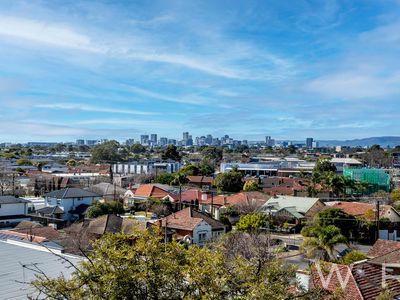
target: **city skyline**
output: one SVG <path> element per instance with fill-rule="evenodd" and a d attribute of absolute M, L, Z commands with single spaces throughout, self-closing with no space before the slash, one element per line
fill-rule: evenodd
<path fill-rule="evenodd" d="M 0 140 L 13 142 L 74 140 L 78 138 L 122 140 L 145 133 L 157 132 L 158 136 L 179 137 L 184 130 L 197 137 L 207 132 L 217 137 L 227 133 L 236 139 L 263 140 L 266 133 L 278 140 L 303 140 L 311 136 L 318 140 L 365 138 L 369 136 L 400 136 L 396 112 L 399 108 L 398 42 L 400 29 L 400 6 L 398 1 L 375 2 L 331 1 L 318 2 L 298 1 L 294 4 L 280 1 L 224 1 L 216 3 L 211 1 L 152 1 L 79 2 L 59 1 L 44 2 L 20 1 L 5 1 L 0 4 L 0 76 Z"/>

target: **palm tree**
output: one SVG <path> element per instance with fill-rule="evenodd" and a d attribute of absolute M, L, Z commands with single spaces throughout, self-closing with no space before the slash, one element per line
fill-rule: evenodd
<path fill-rule="evenodd" d="M 307 256 L 312 256 L 320 258 L 324 260 L 329 260 L 333 261 L 335 259 L 334 252 L 338 252 L 333 248 L 338 244 L 343 243 L 348 244 L 346 237 L 342 235 L 340 229 L 334 225 L 330 225 L 325 227 L 317 226 L 310 226 L 306 227 L 302 230 L 302 234 L 305 238 L 305 239 L 301 247 L 305 250 Z"/>

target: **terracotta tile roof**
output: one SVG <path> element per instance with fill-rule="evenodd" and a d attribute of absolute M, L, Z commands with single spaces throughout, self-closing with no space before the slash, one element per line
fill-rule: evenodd
<path fill-rule="evenodd" d="M 207 215 L 192 209 L 193 208 L 189 207 L 182 210 L 172 214 L 166 217 L 161 219 L 162 225 L 164 227 L 167 225 L 168 228 L 184 230 L 192 231 L 196 226 L 204 220 L 206 222 L 214 229 L 223 229 L 225 226 L 218 221 L 213 219 Z"/>
<path fill-rule="evenodd" d="M 367 261 L 374 264 L 380 264 L 378 265 L 385 264 L 389 264 L 392 266 L 396 266 L 398 269 L 400 266 L 400 249 L 398 249 L 391 252 L 386 253 L 380 256 L 378 256 Z"/>
<path fill-rule="evenodd" d="M 200 183 L 208 184 L 212 184 L 214 180 L 214 178 L 213 177 L 203 176 L 187 176 L 189 183 L 202 184 Z"/>
<path fill-rule="evenodd" d="M 328 286 L 324 286 L 321 278 L 316 266 L 314 264 L 311 270 L 311 282 L 312 286 L 318 288 L 332 292 L 338 291 L 341 287 L 341 281 L 338 276 L 339 273 L 342 279 L 345 280 L 347 276 L 350 276 L 349 280 L 343 291 L 345 295 L 343 299 L 350 300 L 363 300 L 363 298 L 360 290 L 358 287 L 349 267 L 350 266 L 323 262 L 321 262 L 321 271 L 323 275 L 324 279 Z M 332 276 L 330 280 L 326 279 L 328 278 L 331 267 L 337 267 L 338 272 L 333 272 Z"/>
<path fill-rule="evenodd" d="M 35 236 L 40 237 L 42 237 L 49 241 L 54 240 L 59 240 L 60 238 L 60 234 L 57 230 L 52 227 L 48 226 L 43 226 L 45 227 L 32 227 L 34 228 L 26 227 L 22 227 L 14 229 L 16 232 Z"/>
<path fill-rule="evenodd" d="M 135 196 L 143 197 L 147 197 L 162 198 L 168 195 L 169 193 L 161 188 L 155 185 L 151 184 L 144 184 L 137 188 L 135 192 Z"/>
<path fill-rule="evenodd" d="M 235 205 L 246 204 L 255 203 L 260 207 L 267 202 L 267 200 L 271 198 L 270 196 L 264 193 L 256 191 L 251 191 L 247 192 L 242 192 L 232 195 L 228 196 L 226 199 L 227 205 Z"/>
<path fill-rule="evenodd" d="M 400 242 L 395 241 L 385 240 L 378 239 L 373 246 L 369 251 L 367 254 L 368 257 L 376 257 L 384 255 L 397 250 L 400 250 Z"/>
<path fill-rule="evenodd" d="M 352 270 L 352 274 L 357 283 L 358 287 L 361 292 L 363 299 L 367 300 L 371 300 L 375 299 L 382 291 L 382 283 L 384 277 L 382 273 L 382 266 L 376 265 L 368 262 L 365 262 L 354 265 Z M 393 292 L 396 299 L 400 294 L 400 284 L 399 280 L 388 277 L 392 274 L 387 273 L 387 277 L 385 283 L 392 292 Z"/>
<path fill-rule="evenodd" d="M 367 203 L 353 202 L 339 202 L 334 205 L 330 207 L 334 208 L 338 208 L 341 209 L 345 212 L 356 217 L 359 217 L 364 216 L 368 213 L 371 212 L 376 213 L 374 212 L 375 208 L 375 205 Z"/>
<path fill-rule="evenodd" d="M 42 243 L 49 240 L 45 237 L 38 236 L 31 234 L 33 235 L 25 234 L 27 233 L 18 232 L 10 230 L 0 230 L 0 234 L 5 234 L 15 236 L 27 241 L 30 241 L 34 243 Z"/>

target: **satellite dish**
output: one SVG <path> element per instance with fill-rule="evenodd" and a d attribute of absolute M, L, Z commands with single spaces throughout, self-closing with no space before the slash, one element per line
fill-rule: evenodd
<path fill-rule="evenodd" d="M 186 235 L 183 239 L 183 241 L 185 244 L 189 244 L 188 245 L 193 243 L 193 239 L 190 235 Z"/>

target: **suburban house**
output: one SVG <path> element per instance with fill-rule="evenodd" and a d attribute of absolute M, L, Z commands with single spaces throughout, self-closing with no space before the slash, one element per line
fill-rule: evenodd
<path fill-rule="evenodd" d="M 376 211 L 376 205 L 368 203 L 352 202 L 329 202 L 325 204 L 332 208 L 336 208 L 340 209 L 349 214 L 355 217 L 363 217 L 371 221 L 375 221 Z M 386 218 L 393 222 L 400 222 L 400 215 L 392 206 L 388 205 L 380 205 L 379 218 Z"/>
<path fill-rule="evenodd" d="M 253 211 L 261 207 L 271 197 L 264 193 L 256 191 L 252 191 L 244 192 L 244 191 L 232 195 L 226 196 L 221 195 L 215 196 L 209 193 L 204 193 L 201 200 L 199 204 L 199 209 L 203 212 L 211 214 L 215 219 L 219 220 L 222 212 L 227 208 L 231 206 L 235 206 L 243 210 L 249 209 L 249 212 Z"/>
<path fill-rule="evenodd" d="M 27 216 L 28 209 L 28 205 L 29 201 L 22 198 L 18 198 L 14 196 L 0 196 L 0 227 L 8 227 L 17 225 L 20 222 L 26 220 L 30 220 L 30 216 Z"/>
<path fill-rule="evenodd" d="M 55 215 L 55 217 L 70 221 L 74 221 L 82 217 L 88 207 L 93 204 L 94 201 L 102 199 L 100 195 L 96 193 L 78 188 L 67 188 L 63 189 L 50 192 L 44 195 L 45 197 L 45 207 L 36 211 L 40 215 Z"/>
<path fill-rule="evenodd" d="M 325 206 L 325 204 L 317 198 L 303 197 L 298 197 L 279 195 L 269 199 L 259 210 L 262 213 L 276 217 L 280 217 L 286 219 L 290 222 L 299 223 L 304 220 L 308 218 L 312 218 L 315 214 L 321 211 Z"/>
<path fill-rule="evenodd" d="M 102 197 L 105 201 L 109 201 L 123 199 L 125 192 L 126 194 L 126 189 L 120 187 L 115 184 L 113 184 L 105 182 L 102 182 L 91 186 L 89 190 L 93 192 L 102 196 Z"/>
<path fill-rule="evenodd" d="M 400 274 L 400 242 L 378 240 L 368 254 L 369 259 L 360 261 L 355 263 L 351 266 L 324 262 L 319 266 L 314 264 L 311 268 L 309 287 L 315 287 L 332 292 L 338 291 L 342 290 L 344 295 L 343 299 L 360 300 L 372 300 L 377 298 L 384 290 L 385 285 L 393 294 L 393 299 L 399 299 L 400 295 L 400 281 L 397 279 Z M 331 276 L 329 280 L 327 276 Z"/>
<path fill-rule="evenodd" d="M 212 185 L 214 181 L 214 178 L 209 176 L 187 176 L 188 182 L 188 184 L 196 186 L 203 189 L 211 189 Z"/>
<path fill-rule="evenodd" d="M 297 196 L 298 194 L 306 189 L 308 185 L 308 181 L 304 179 L 293 178 L 289 177 L 279 177 L 275 176 L 273 177 L 269 177 L 263 178 L 261 182 L 263 191 L 268 194 L 273 196 L 276 195 L 282 195 Z"/>
<path fill-rule="evenodd" d="M 142 228 L 145 228 L 146 223 L 110 214 L 91 219 L 86 219 L 80 222 L 75 223 L 64 230 L 68 234 L 61 244 L 64 246 L 66 252 L 80 254 L 81 249 L 86 250 L 91 249 L 91 241 L 101 238 L 104 234 L 111 233 L 118 233 L 122 232 L 128 234 L 132 233 L 135 226 Z"/>
<path fill-rule="evenodd" d="M 146 202 L 148 198 L 153 198 L 162 199 L 172 194 L 176 194 L 176 188 L 167 185 L 157 184 L 144 184 L 137 187 L 128 189 L 124 195 L 124 206 L 130 208 L 137 204 L 141 204 Z"/>
<path fill-rule="evenodd" d="M 225 233 L 225 225 L 205 214 L 189 207 L 159 220 L 157 224 L 163 228 L 175 231 L 174 238 L 177 240 L 190 240 L 193 244 L 204 245 L 208 241 Z"/>

